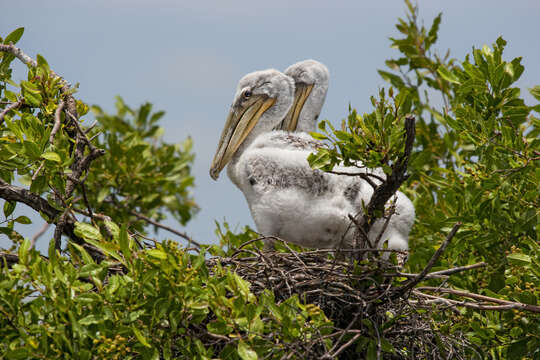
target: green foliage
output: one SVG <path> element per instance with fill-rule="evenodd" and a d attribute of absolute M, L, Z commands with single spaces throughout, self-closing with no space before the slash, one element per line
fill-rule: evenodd
<path fill-rule="evenodd" d="M 0 358 L 14 359 L 75 357 L 82 359 L 174 359 L 208 359 L 216 357 L 234 359 L 255 359 L 270 355 L 274 358 L 283 356 L 285 350 L 274 343 L 276 333 L 283 343 L 299 341 L 325 331 L 331 324 L 317 307 L 302 304 L 296 296 L 277 304 L 271 292 L 265 292 L 257 298 L 249 291 L 249 283 L 231 271 L 218 265 L 213 268 L 207 268 L 204 251 L 196 255 L 187 253 L 175 243 L 167 241 L 151 249 L 141 249 L 125 229 L 120 229 L 113 239 L 105 241 L 98 228 L 89 224 L 77 223 L 78 232 L 86 241 L 99 247 L 109 258 L 105 261 L 96 264 L 81 245 L 69 244 L 70 259 L 55 250 L 52 241 L 47 260 L 34 250 L 29 250 L 29 242 L 25 241 L 19 249 L 20 262 L 10 270 L 4 266 L 0 273 L 0 339 Z M 231 340 L 222 348 L 205 347 L 200 340 L 201 336 L 225 337 Z"/>
<path fill-rule="evenodd" d="M 70 209 L 75 213 L 89 213 L 89 207 L 93 212 L 104 214 L 120 223 L 131 224 L 130 229 L 144 232 L 145 225 L 133 212 L 139 212 L 158 221 L 164 219 L 168 212 L 184 225 L 198 208 L 189 194 L 194 181 L 190 173 L 193 159 L 190 138 L 180 144 L 167 144 L 161 140 L 162 129 L 156 124 L 165 113 L 161 112 L 152 113 L 152 104 L 144 104 L 134 111 L 117 98 L 117 115 L 108 115 L 97 106 L 93 108 L 98 125 L 91 129 L 83 119 L 77 125 L 89 136 L 94 147 L 105 149 L 105 155 L 94 160 L 88 170 L 81 174 L 84 182 L 75 180 L 76 186 L 72 193 L 66 195 L 66 185 L 75 170 L 78 157 L 75 138 L 76 130 L 71 118 L 66 118 L 65 112 L 59 113 L 61 126 L 50 142 L 58 106 L 74 90 L 62 91 L 62 79 L 52 72 L 46 60 L 37 54 L 37 66 L 28 66 L 28 78 L 17 84 L 12 81 L 10 65 L 14 58 L 10 53 L 0 52 L 0 111 L 20 101 L 20 105 L 7 112 L 0 124 L 0 178 L 9 183 L 19 182 L 27 187 L 32 193 L 45 197 L 51 205 L 59 210 Z M 14 223 L 26 224 L 27 222 L 9 218 L 17 203 L 5 202 L 4 209 L 7 225 L 0 227 L 1 232 L 8 235 L 12 240 L 20 241 L 21 237 L 15 230 Z M 78 117 L 84 118 L 90 108 L 80 100 L 75 100 Z M 5 42 L 16 42 L 22 34 L 22 27 L 6 37 Z M 48 222 L 56 221 L 42 213 L 43 218 Z"/>
<path fill-rule="evenodd" d="M 99 190 L 88 195 L 91 204 L 95 206 L 96 211 L 106 214 L 121 223 L 134 223 L 135 228 L 142 228 L 144 223 L 136 218 L 129 210 L 133 210 L 158 221 L 165 218 L 165 211 L 169 212 L 182 224 L 186 224 L 197 208 L 189 193 L 194 180 L 190 173 L 193 156 L 191 152 L 192 143 L 190 137 L 183 144 L 167 144 L 160 140 L 164 130 L 156 124 L 165 113 L 161 112 L 152 113 L 152 105 L 148 103 L 141 105 L 136 111 L 129 108 L 119 96 L 116 103 L 117 115 L 106 114 L 96 105 L 92 109 L 101 126 L 92 133 L 102 133 L 95 145 L 108 150 L 104 156 L 96 160 L 87 180 L 88 187 Z"/>
<path fill-rule="evenodd" d="M 406 20 L 400 19 L 396 27 L 403 37 L 390 39 L 393 47 L 401 53 L 401 58 L 386 61 L 386 65 L 395 72 L 379 71 L 380 75 L 399 92 L 394 98 L 392 87 L 389 91 L 390 102 L 382 89 L 379 100 L 373 101 L 374 111 L 361 117 L 352 109 L 341 130 L 326 131 L 327 122 L 321 123 L 322 134 L 314 134 L 317 138 L 330 140 L 330 150 L 324 149 L 309 158 L 312 167 L 329 170 L 339 163 L 358 166 L 360 161 L 369 167 L 382 167 L 387 174 L 403 145 L 400 135 L 402 130 L 401 119 L 409 112 L 416 116 L 417 134 L 414 153 L 409 168 L 410 178 L 402 190 L 414 199 L 417 218 L 410 241 L 412 252 L 408 265 L 412 271 L 420 271 L 438 245 L 434 242 L 456 222 L 461 221 L 464 225 L 438 265 L 442 268 L 485 261 L 490 265 L 486 271 L 453 277 L 449 280 L 452 285 L 490 296 L 537 305 L 540 299 L 539 190 L 540 121 L 533 112 L 540 112 L 540 105 L 526 106 L 518 88 L 511 87 L 525 71 L 520 58 L 505 61 L 503 54 L 506 43 L 501 37 L 490 47 L 475 49 L 461 61 L 438 56 L 433 49 L 442 15 L 436 17 L 430 29 L 418 25 L 416 8 L 407 0 L 409 12 Z M 489 350 L 489 357 L 517 359 L 538 356 L 540 321 L 523 312 L 487 313 L 468 309 L 464 312 L 459 326 L 469 333 L 471 341 Z M 536 99 L 540 101 L 540 86 L 529 90 Z M 430 96 L 438 99 L 433 105 Z"/>

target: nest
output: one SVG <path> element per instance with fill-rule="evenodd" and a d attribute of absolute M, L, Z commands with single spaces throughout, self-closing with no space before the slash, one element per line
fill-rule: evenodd
<path fill-rule="evenodd" d="M 412 289 L 410 285 L 419 274 L 402 274 L 399 267 L 374 256 L 367 261 L 351 262 L 336 259 L 329 250 L 320 250 L 297 252 L 289 248 L 289 252 L 261 252 L 254 248 L 250 250 L 238 250 L 229 258 L 216 257 L 208 260 L 209 269 L 218 264 L 232 270 L 251 284 L 251 291 L 257 296 L 267 289 L 272 291 L 278 304 L 296 294 L 303 303 L 317 305 L 333 323 L 331 333 L 291 344 L 280 344 L 287 348 L 288 358 L 317 359 L 356 359 L 374 356 L 378 359 L 398 359 L 411 358 L 434 359 L 465 359 L 473 348 L 462 333 L 445 333 L 437 329 L 444 325 L 433 321 L 434 312 L 449 311 L 449 304 L 435 301 Z M 424 279 L 444 276 L 424 274 Z M 328 347 L 323 340 L 332 339 L 332 346 Z M 213 338 L 213 346 L 220 345 Z"/>

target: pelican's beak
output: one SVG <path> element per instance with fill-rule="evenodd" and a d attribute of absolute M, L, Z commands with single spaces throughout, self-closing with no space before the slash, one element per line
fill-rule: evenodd
<path fill-rule="evenodd" d="M 235 153 L 256 124 L 263 113 L 274 104 L 275 99 L 262 97 L 258 97 L 254 97 L 240 107 L 231 107 L 226 123 L 221 135 L 216 153 L 212 162 L 210 170 L 210 176 L 217 181 L 219 174 Z"/>
<path fill-rule="evenodd" d="M 302 83 L 298 83 L 300 84 L 296 84 L 296 89 L 293 104 L 290 109 L 283 121 L 281 129 L 283 130 L 292 132 L 296 130 L 298 123 L 299 116 L 303 107 L 313 88 L 313 84 L 309 85 Z"/>

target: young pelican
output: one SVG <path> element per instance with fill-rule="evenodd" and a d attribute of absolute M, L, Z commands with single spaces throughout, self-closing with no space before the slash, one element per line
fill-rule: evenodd
<path fill-rule="evenodd" d="M 339 176 L 311 169 L 306 160 L 309 154 L 322 144 L 303 133 L 289 133 L 281 131 L 270 131 L 276 126 L 286 124 L 292 130 L 299 128 L 313 131 L 326 93 L 328 76 L 324 77 L 323 91 L 318 91 L 317 83 L 306 81 L 308 91 L 294 91 L 293 80 L 275 70 L 267 70 L 249 74 L 241 79 L 210 171 L 212 178 L 216 179 L 223 167 L 230 162 L 227 175 L 244 194 L 259 232 L 265 235 L 273 235 L 302 246 L 318 248 L 351 247 L 353 238 L 348 215 L 361 212 L 363 203 L 368 204 L 373 190 L 367 182 L 351 177 Z M 406 196 L 398 192 L 395 203 L 396 211 L 381 239 L 380 246 L 388 238 L 389 249 L 408 250 L 408 234 L 414 220 L 414 209 Z M 369 234 L 371 241 L 377 239 L 384 226 L 384 219 L 375 223 Z M 290 67 L 291 73 L 301 75 L 309 72 L 299 70 L 299 63 Z M 310 97 L 310 93 L 319 95 L 316 102 Z M 313 66 L 314 61 L 307 64 Z M 271 243 L 266 246 L 271 249 Z"/>
<path fill-rule="evenodd" d="M 350 223 L 347 215 L 354 213 L 354 208 L 344 195 L 342 177 L 311 169 L 306 159 L 311 151 L 290 147 L 264 146 L 257 137 L 270 131 L 281 122 L 293 104 L 294 84 L 292 79 L 276 70 L 266 70 L 252 73 L 245 76 L 240 80 L 210 171 L 211 178 L 216 179 L 224 167 L 228 164 L 227 172 L 232 181 L 243 193 L 247 201 L 258 231 L 265 235 L 276 236 L 305 247 L 322 248 L 332 248 L 338 246 L 344 234 L 348 234 L 352 240 L 352 231 L 348 231 Z M 291 142 L 295 141 L 295 135 L 290 133 Z"/>

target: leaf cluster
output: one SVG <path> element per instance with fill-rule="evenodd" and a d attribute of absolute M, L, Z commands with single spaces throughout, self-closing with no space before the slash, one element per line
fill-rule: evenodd
<path fill-rule="evenodd" d="M 68 244 L 70 257 L 62 256 L 51 242 L 47 259 L 31 248 L 27 239 L 18 250 L 19 262 L 10 269 L 4 265 L 0 272 L 0 339 L 0 357 L 12 359 L 75 357 L 81 359 L 179 359 L 202 359 L 221 358 L 250 360 L 267 356 L 279 358 L 286 353 L 288 343 L 302 343 L 332 324 L 317 307 L 303 304 L 294 296 L 280 303 L 276 302 L 272 293 L 267 290 L 256 298 L 250 290 L 250 284 L 229 269 L 219 266 L 208 268 L 205 253 L 190 254 L 173 242 L 167 241 L 152 248 L 139 246 L 137 239 L 128 234 L 125 227 L 120 228 L 114 223 L 107 224 L 114 237 L 109 240 L 95 227 L 88 223 L 77 223 L 77 234 L 106 254 L 106 260 L 99 263 L 95 262 L 82 246 L 72 243 Z M 283 345 L 275 344 L 276 336 Z"/>

